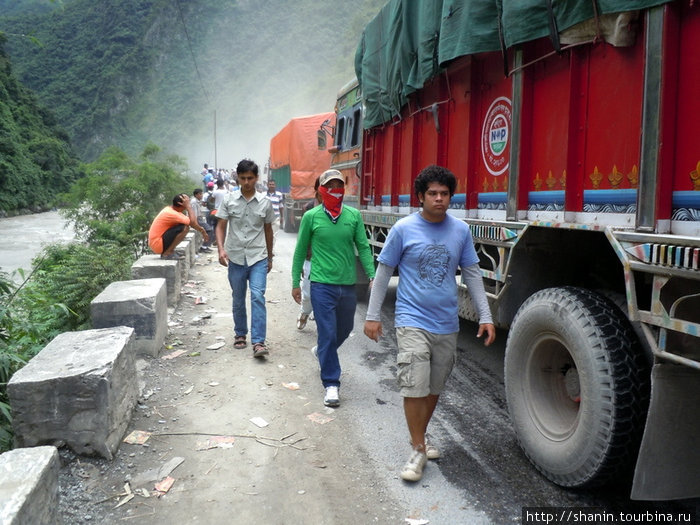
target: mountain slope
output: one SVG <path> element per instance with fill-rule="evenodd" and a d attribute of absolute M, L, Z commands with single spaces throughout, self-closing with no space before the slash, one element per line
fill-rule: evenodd
<path fill-rule="evenodd" d="M 8 45 L 18 76 L 55 112 L 60 123 L 65 126 L 82 158 L 90 161 L 111 144 L 135 155 L 149 140 L 187 158 L 193 170 L 204 162 L 230 168 L 241 158 L 249 155 L 262 165 L 266 162 L 269 139 L 292 117 L 332 110 L 337 90 L 353 76 L 354 52 L 364 25 L 377 13 L 385 0 L 327 0 L 323 2 L 312 0 L 104 0 L 73 0 L 62 8 L 48 13 L 0 19 L 0 31 L 11 26 L 15 32 L 31 32 L 44 45 L 36 46 L 28 39 L 12 39 Z"/>
<path fill-rule="evenodd" d="M 52 114 L 38 105 L 35 96 L 20 84 L 13 74 L 10 62 L 3 49 L 4 37 L 0 34 L 0 216 L 22 208 L 43 209 L 54 205 L 57 194 L 66 191 L 79 174 L 78 160 L 70 145 L 67 135 L 57 124 Z"/>

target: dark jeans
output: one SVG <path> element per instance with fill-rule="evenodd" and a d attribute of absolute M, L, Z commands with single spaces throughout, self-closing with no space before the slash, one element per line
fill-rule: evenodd
<path fill-rule="evenodd" d="M 319 363 L 321 368 L 320 376 L 324 387 L 340 385 L 341 368 L 338 355 L 338 349 L 352 331 L 357 299 L 354 285 L 335 285 L 315 282 L 311 282 L 311 300 L 317 328 L 317 347 Z"/>

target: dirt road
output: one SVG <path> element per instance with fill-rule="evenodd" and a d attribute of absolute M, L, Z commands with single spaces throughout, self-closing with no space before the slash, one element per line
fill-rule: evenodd
<path fill-rule="evenodd" d="M 361 415 L 342 404 L 338 409 L 324 408 L 317 364 L 309 350 L 315 342 L 315 326 L 312 322 L 301 332 L 294 327 L 298 308 L 291 298 L 289 273 L 294 236 L 281 233 L 276 246 L 276 267 L 269 275 L 267 292 L 269 357 L 263 361 L 252 358 L 252 349 L 233 350 L 231 296 L 225 270 L 213 256 L 199 257 L 178 306 L 169 316 L 170 332 L 160 358 L 138 361 L 141 398 L 127 433 L 138 430 L 152 433 L 144 444 L 122 444 L 113 462 L 75 456 L 62 450 L 61 513 L 66 523 L 127 522 L 155 524 L 196 523 L 295 524 L 405 523 L 405 517 L 421 518 L 421 508 L 408 508 L 394 499 L 386 485 L 388 480 L 398 484 L 398 465 L 377 465 L 367 453 L 374 441 L 356 421 Z M 154 485 L 166 478 L 169 466 L 179 463 L 168 475 L 175 480 L 168 492 L 158 497 Z M 254 418 L 261 418 L 268 426 L 257 427 Z M 203 296 L 205 304 L 194 304 Z M 208 349 L 222 343 L 222 348 Z"/>

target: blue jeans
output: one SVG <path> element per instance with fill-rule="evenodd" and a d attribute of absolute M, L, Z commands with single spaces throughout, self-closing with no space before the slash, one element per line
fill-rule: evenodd
<path fill-rule="evenodd" d="M 320 376 L 324 387 L 340 385 L 341 368 L 338 356 L 338 349 L 352 331 L 357 299 L 354 285 L 335 285 L 315 282 L 311 282 L 311 300 L 317 328 L 317 347 L 319 363 L 321 368 Z"/>
<path fill-rule="evenodd" d="M 251 266 L 234 264 L 229 261 L 228 268 L 228 277 L 232 292 L 232 309 L 235 335 L 244 336 L 248 333 L 246 305 L 246 295 L 249 283 L 250 288 L 251 316 L 251 343 L 265 342 L 266 333 L 266 314 L 265 295 L 268 263 L 267 259 L 262 259 Z"/>

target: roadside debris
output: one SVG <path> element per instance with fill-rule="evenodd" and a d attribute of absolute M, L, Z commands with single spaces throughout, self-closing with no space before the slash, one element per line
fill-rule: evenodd
<path fill-rule="evenodd" d="M 290 390 L 297 390 L 301 387 L 300 386 L 298 383 L 294 382 L 291 382 L 289 383 L 281 383 L 283 384 L 281 385 Z"/>
<path fill-rule="evenodd" d="M 118 508 L 128 502 L 135 497 L 135 495 L 131 490 L 129 483 L 125 483 L 124 488 L 124 493 L 123 493 L 118 496 L 123 496 L 123 499 L 120 500 L 114 508 Z"/>
<path fill-rule="evenodd" d="M 124 443 L 131 444 L 143 445 L 151 436 L 151 432 L 139 430 L 133 430 L 123 441 Z"/>
<path fill-rule="evenodd" d="M 315 412 L 308 415 L 307 414 L 307 419 L 311 420 L 311 421 L 322 425 L 334 420 L 335 418 L 316 412 Z"/>
<path fill-rule="evenodd" d="M 196 450 L 199 451 L 207 450 L 215 448 L 232 448 L 235 441 L 235 438 L 232 436 L 214 436 L 202 441 L 198 441 L 196 445 Z"/>
<path fill-rule="evenodd" d="M 178 350 L 171 353 L 161 357 L 161 359 L 166 360 L 174 359 L 175 358 L 186 353 L 186 350 Z"/>
<path fill-rule="evenodd" d="M 219 342 L 215 343 L 206 347 L 207 350 L 217 350 L 225 346 L 226 343 L 224 342 Z"/>
<path fill-rule="evenodd" d="M 248 420 L 257 426 L 261 428 L 263 428 L 269 425 L 270 424 L 263 419 L 264 418 L 259 417 L 255 417 Z"/>
<path fill-rule="evenodd" d="M 168 476 L 153 486 L 157 493 L 156 496 L 159 497 L 167 493 L 173 485 L 175 481 L 175 479 L 169 476 Z"/>

